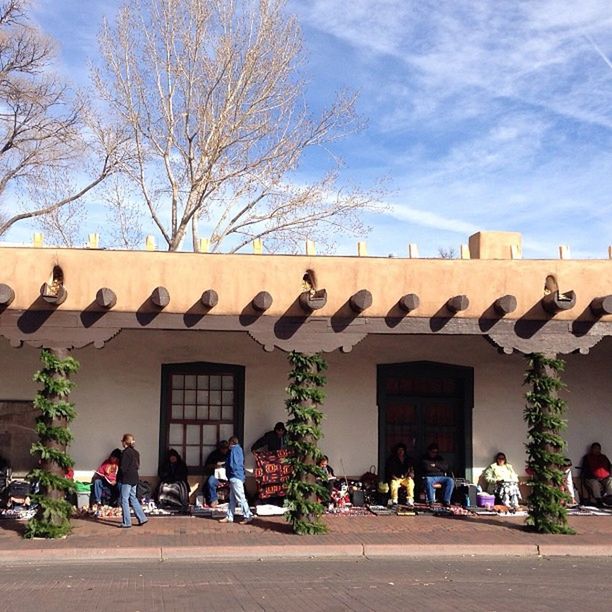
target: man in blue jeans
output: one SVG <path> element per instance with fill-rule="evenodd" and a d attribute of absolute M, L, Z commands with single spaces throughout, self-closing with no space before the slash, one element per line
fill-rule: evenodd
<path fill-rule="evenodd" d="M 226 461 L 226 473 L 230 486 L 230 497 L 226 517 L 218 521 L 224 523 L 233 523 L 235 510 L 237 505 L 242 509 L 244 519 L 242 524 L 247 524 L 251 522 L 253 517 L 244 493 L 244 482 L 245 478 L 244 461 L 244 455 L 237 436 L 232 436 L 229 440 L 229 445 L 230 449 Z"/>
<path fill-rule="evenodd" d="M 427 448 L 427 452 L 421 462 L 421 473 L 426 491 L 427 501 L 431 506 L 435 501 L 435 494 L 434 485 L 438 483 L 442 484 L 443 496 L 443 505 L 450 506 L 451 498 L 454 488 L 454 482 L 453 478 L 446 475 L 449 469 L 448 465 L 439 453 L 439 449 L 437 443 L 431 443 Z"/>

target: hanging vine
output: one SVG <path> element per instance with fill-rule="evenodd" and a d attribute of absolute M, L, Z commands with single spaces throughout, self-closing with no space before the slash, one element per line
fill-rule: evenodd
<path fill-rule="evenodd" d="M 289 374 L 290 383 L 287 389 L 288 398 L 286 402 L 289 419 L 287 423 L 288 439 L 288 447 L 293 455 L 286 460 L 292 466 L 292 474 L 288 482 L 286 500 L 289 510 L 286 517 L 292 525 L 294 532 L 301 535 L 323 533 L 327 531 L 325 524 L 320 520 L 325 508 L 320 500 L 327 500 L 328 490 L 316 481 L 325 478 L 325 472 L 316 464 L 323 454 L 316 444 L 322 435 L 320 427 L 324 414 L 320 408 L 325 396 L 323 389 L 326 380 L 322 373 L 326 370 L 327 365 L 321 354 L 309 355 L 293 351 L 287 356 L 292 369 Z"/>
<path fill-rule="evenodd" d="M 73 466 L 73 459 L 65 452 L 73 437 L 67 425 L 77 416 L 74 406 L 67 399 L 74 385 L 69 376 L 78 371 L 79 365 L 74 358 L 67 356 L 67 351 L 43 349 L 40 356 L 43 366 L 34 376 L 34 380 L 43 386 L 34 399 L 34 405 L 40 412 L 36 419 L 36 429 L 40 439 L 32 445 L 31 452 L 40 456 L 39 466 L 29 473 L 29 480 L 40 488 L 31 498 L 38 506 L 37 515 L 27 524 L 25 536 L 30 537 L 58 538 L 70 533 L 70 522 L 71 504 L 65 500 L 66 493 L 75 490 L 73 481 L 65 477 L 66 471 Z"/>
<path fill-rule="evenodd" d="M 566 402 L 558 397 L 558 392 L 565 387 L 559 376 L 564 369 L 564 362 L 559 359 L 552 359 L 536 353 L 528 356 L 529 364 L 524 383 L 531 385 L 531 390 L 526 394 L 527 404 L 524 411 L 524 419 L 528 426 L 528 441 L 527 445 L 528 457 L 527 467 L 532 476 L 532 485 L 529 500 L 529 516 L 526 522 L 540 533 L 567 534 L 575 533 L 567 524 L 567 504 L 571 499 L 562 489 L 564 456 L 562 452 L 567 444 L 561 434 L 566 427 L 564 416 L 566 409 Z"/>

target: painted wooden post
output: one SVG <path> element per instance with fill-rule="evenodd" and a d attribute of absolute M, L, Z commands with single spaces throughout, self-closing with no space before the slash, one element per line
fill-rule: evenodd
<path fill-rule="evenodd" d="M 145 246 L 146 250 L 151 251 L 157 250 L 156 249 L 155 240 L 154 236 L 150 235 L 147 235 L 145 241 Z"/>
<path fill-rule="evenodd" d="M 99 234 L 95 233 L 90 233 L 88 236 L 87 248 L 92 249 L 98 249 L 99 247 Z"/>
<path fill-rule="evenodd" d="M 417 244 L 413 243 L 409 243 L 408 246 L 408 257 L 411 258 L 418 258 L 419 256 L 418 248 Z"/>
<path fill-rule="evenodd" d="M 199 238 L 198 243 L 198 252 L 203 253 L 207 253 L 209 252 L 210 242 L 208 238 Z"/>
<path fill-rule="evenodd" d="M 35 232 L 33 235 L 33 247 L 38 248 L 44 247 L 43 246 L 43 234 L 39 232 Z"/>
<path fill-rule="evenodd" d="M 316 249 L 315 242 L 311 240 L 306 240 L 305 245 L 306 251 L 306 255 L 311 256 L 317 255 L 316 254 Z"/>
<path fill-rule="evenodd" d="M 358 256 L 363 256 L 363 257 L 367 256 L 367 246 L 365 241 L 358 241 L 357 246 Z"/>
<path fill-rule="evenodd" d="M 460 258 L 463 259 L 470 259 L 470 255 L 469 246 L 465 244 L 461 244 L 460 249 Z"/>
<path fill-rule="evenodd" d="M 252 244 L 253 248 L 253 254 L 259 255 L 263 254 L 263 243 L 262 239 L 258 238 L 254 240 Z"/>

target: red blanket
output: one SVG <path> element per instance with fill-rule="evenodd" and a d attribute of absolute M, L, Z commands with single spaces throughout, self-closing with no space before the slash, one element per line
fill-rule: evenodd
<path fill-rule="evenodd" d="M 289 456 L 289 452 L 285 448 L 275 452 L 255 452 L 255 467 L 254 474 L 257 484 L 259 499 L 265 499 L 271 497 L 285 496 L 286 483 L 291 474 L 291 467 L 284 463 L 284 459 Z"/>

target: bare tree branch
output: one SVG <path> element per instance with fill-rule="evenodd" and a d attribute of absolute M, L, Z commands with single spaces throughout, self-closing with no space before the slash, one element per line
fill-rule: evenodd
<path fill-rule="evenodd" d="M 361 211 L 378 208 L 377 190 L 339 189 L 339 160 L 332 157 L 332 171 L 310 185 L 291 184 L 305 150 L 315 147 L 323 148 L 363 126 L 355 111 L 356 94 L 344 91 L 319 117 L 312 116 L 304 102 L 304 86 L 298 72 L 302 56 L 301 32 L 295 18 L 288 14 L 283 0 L 127 0 L 113 24 L 104 23 L 99 40 L 103 66 L 94 76 L 98 90 L 134 146 L 134 158 L 122 166 L 122 176 L 136 188 L 170 250 L 179 249 L 189 228 L 195 250 L 200 221 L 212 227 L 211 249 L 234 248 L 227 240 L 243 244 L 243 236 L 276 236 L 275 242 L 293 244 L 293 236 L 312 235 L 332 224 L 335 232 L 365 230 L 359 219 Z"/>

